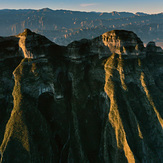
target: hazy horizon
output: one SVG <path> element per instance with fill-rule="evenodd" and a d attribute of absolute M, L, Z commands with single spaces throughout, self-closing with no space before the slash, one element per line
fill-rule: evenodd
<path fill-rule="evenodd" d="M 49 8 L 55 10 L 61 10 L 59 9 L 76 11 L 97 12 L 110 12 L 114 11 L 121 12 L 133 12 L 131 13 L 141 12 L 150 14 L 154 14 L 163 12 L 162 8 L 163 4 L 163 0 L 156 0 L 154 1 L 150 0 L 146 0 L 140 1 L 142 0 L 132 1 L 126 0 L 122 1 L 118 0 L 113 1 L 101 0 L 102 1 L 96 0 L 84 0 L 81 2 L 73 0 L 56 0 L 55 2 L 51 0 L 47 0 L 46 2 L 42 0 L 36 0 L 34 1 L 30 0 L 26 1 L 14 0 L 5 0 L 4 2 L 0 2 L 0 9 L 36 9 L 36 10 L 44 8 Z"/>
<path fill-rule="evenodd" d="M 100 11 L 92 11 L 78 10 L 64 9 L 62 8 L 58 9 L 60 8 L 56 9 L 54 9 L 47 7 L 43 7 L 45 8 L 16 8 L 18 9 L 14 8 L 0 8 L 0 10 L 40 10 L 48 8 L 49 9 L 54 10 L 52 11 L 61 10 L 73 11 L 82 12 L 89 12 L 87 13 L 91 12 L 104 13 L 119 12 L 119 13 L 121 12 L 132 13 L 134 14 L 139 13 L 150 14 L 153 15 L 151 14 L 156 14 L 163 13 L 163 12 L 151 13 L 149 13 L 141 11 L 132 12 L 130 11 L 119 11 L 115 10 L 109 11 L 102 11 L 104 12 Z"/>

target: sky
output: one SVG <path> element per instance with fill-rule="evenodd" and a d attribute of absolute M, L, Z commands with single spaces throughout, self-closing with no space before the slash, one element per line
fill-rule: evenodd
<path fill-rule="evenodd" d="M 0 0 L 0 9 L 33 9 L 50 8 L 55 10 L 58 9 L 62 9 L 80 11 L 86 11 L 91 12 L 89 11 L 104 12 L 111 12 L 113 11 L 122 12 L 122 11 L 135 13 L 138 12 L 144 12 L 150 14 L 160 13 L 163 12 L 163 0 L 81 0 L 83 1 L 75 0 L 25 0 L 27 1 L 21 0 Z"/>

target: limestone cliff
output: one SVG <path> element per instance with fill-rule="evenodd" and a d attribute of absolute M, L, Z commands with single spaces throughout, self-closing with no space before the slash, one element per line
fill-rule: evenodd
<path fill-rule="evenodd" d="M 86 40 L 76 41 L 70 44 L 66 47 L 57 45 L 51 42 L 43 36 L 34 33 L 27 29 L 19 35 L 5 38 L 0 36 L 0 102 L 1 106 L 0 111 L 0 150 L 2 163 L 59 163 L 65 162 L 72 163 L 120 163 L 128 162 L 130 163 L 163 162 L 163 91 L 163 51 L 152 42 L 150 42 L 145 49 L 142 42 L 133 32 L 116 30 L 108 32 L 92 40 Z"/>

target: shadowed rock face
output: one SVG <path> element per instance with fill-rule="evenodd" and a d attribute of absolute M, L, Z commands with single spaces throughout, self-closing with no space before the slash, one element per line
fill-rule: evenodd
<path fill-rule="evenodd" d="M 127 31 L 114 31 L 108 32 L 92 40 L 82 40 L 78 42 L 74 42 L 65 47 L 59 46 L 51 42 L 43 36 L 34 33 L 27 29 L 24 32 L 16 36 L 5 38 L 0 38 L 1 46 L 0 57 L 0 102 L 1 106 L 0 111 L 0 140 L 1 162 L 8 163 L 28 162 L 36 163 L 81 162 L 99 163 L 118 162 L 163 162 L 162 156 L 163 154 L 163 112 L 162 108 L 163 104 L 163 51 L 150 42 L 146 49 L 140 39 L 134 33 Z"/>

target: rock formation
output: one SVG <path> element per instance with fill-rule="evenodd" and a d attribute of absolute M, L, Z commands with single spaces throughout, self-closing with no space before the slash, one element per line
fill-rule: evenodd
<path fill-rule="evenodd" d="M 10 37 L 0 37 L 0 102 L 1 106 L 0 111 L 0 154 L 2 163 L 62 163 L 66 162 L 71 163 L 112 163 L 131 162 L 129 163 L 163 162 L 163 100 L 163 51 L 153 43 L 149 43 L 145 49 L 142 42 L 133 32 L 116 30 L 108 32 L 94 39 L 90 40 L 85 39 L 71 43 L 67 47 L 54 44 L 45 37 L 37 34 L 27 29 L 23 33 Z"/>

